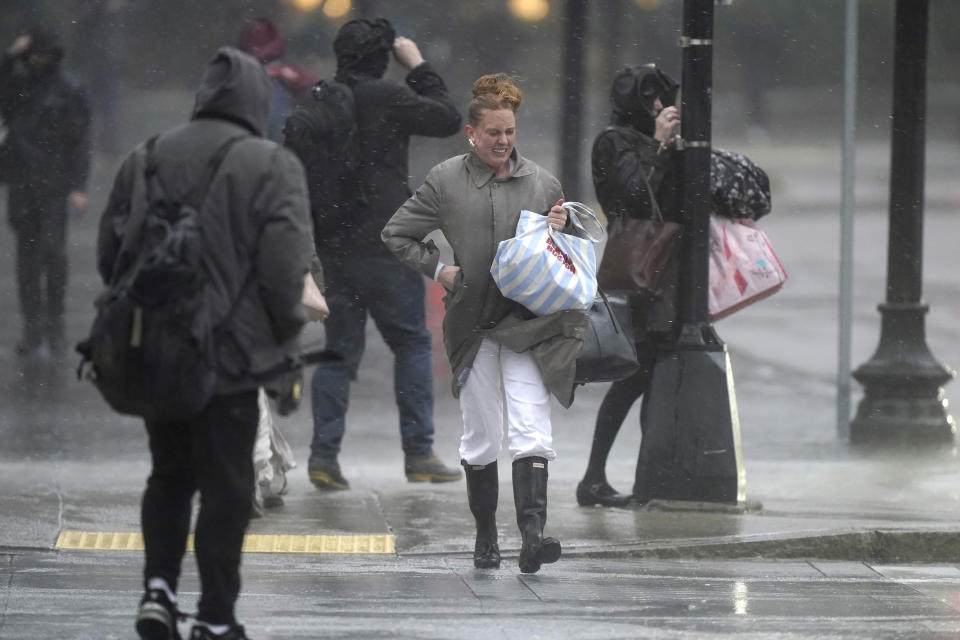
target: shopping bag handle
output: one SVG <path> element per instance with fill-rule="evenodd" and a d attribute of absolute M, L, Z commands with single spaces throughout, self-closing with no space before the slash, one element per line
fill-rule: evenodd
<path fill-rule="evenodd" d="M 582 203 L 574 201 L 567 201 L 560 206 L 567 212 L 571 222 L 574 226 L 582 231 L 586 238 L 595 244 L 602 242 L 605 235 L 605 230 L 594 211 Z M 588 225 L 591 229 L 587 229 Z"/>

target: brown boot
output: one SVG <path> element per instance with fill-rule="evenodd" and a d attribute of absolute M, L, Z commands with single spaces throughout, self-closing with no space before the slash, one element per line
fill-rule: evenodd
<path fill-rule="evenodd" d="M 420 457 L 406 457 L 405 464 L 405 473 L 409 482 L 430 482 L 435 483 L 456 481 L 461 479 L 462 473 L 458 468 L 446 466 L 435 453 Z"/>

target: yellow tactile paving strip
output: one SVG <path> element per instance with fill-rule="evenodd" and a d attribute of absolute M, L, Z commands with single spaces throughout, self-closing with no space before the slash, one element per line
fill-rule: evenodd
<path fill-rule="evenodd" d="M 243 550 L 247 553 L 339 554 L 395 554 L 395 535 L 280 535 L 252 534 L 245 536 Z M 72 550 L 142 551 L 144 547 L 142 533 L 87 532 L 81 531 L 61 531 L 56 544 L 57 549 Z M 193 534 L 188 537 L 187 546 L 188 551 L 193 551 Z"/>

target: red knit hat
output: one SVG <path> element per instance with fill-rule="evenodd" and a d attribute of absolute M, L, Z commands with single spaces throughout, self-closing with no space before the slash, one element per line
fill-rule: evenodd
<path fill-rule="evenodd" d="M 266 63 L 283 55 L 284 49 L 284 39 L 280 32 L 273 22 L 267 18 L 259 17 L 245 23 L 241 31 L 238 41 L 238 48 L 256 58 L 262 63 Z"/>

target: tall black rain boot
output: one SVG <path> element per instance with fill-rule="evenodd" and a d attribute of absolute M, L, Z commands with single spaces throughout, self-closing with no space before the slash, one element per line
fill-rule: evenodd
<path fill-rule="evenodd" d="M 497 532 L 495 515 L 498 503 L 498 467 L 496 461 L 485 465 L 470 465 L 463 459 L 461 463 L 465 471 L 469 506 L 476 522 L 476 538 L 473 558 L 475 567 L 479 569 L 499 568 L 501 560 L 497 539 Z"/>
<path fill-rule="evenodd" d="M 542 537 L 547 515 L 547 483 L 548 477 L 547 460 L 541 457 L 531 456 L 513 461 L 513 486 L 518 525 L 522 538 L 522 545 L 518 561 L 519 567 L 522 573 L 536 573 L 542 565 L 555 562 L 561 557 L 561 543 L 553 537 Z"/>

